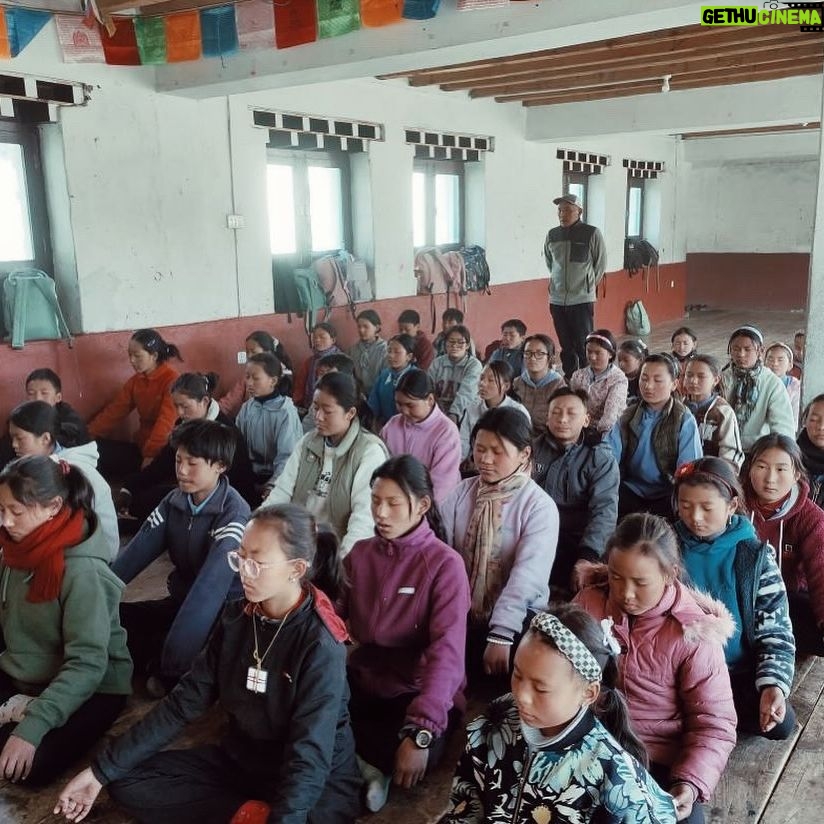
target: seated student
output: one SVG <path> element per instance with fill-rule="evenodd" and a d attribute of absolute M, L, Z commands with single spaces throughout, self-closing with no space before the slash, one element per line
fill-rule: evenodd
<path fill-rule="evenodd" d="M 639 382 L 641 401 L 628 407 L 607 437 L 621 471 L 621 482 L 619 492 L 619 518 L 628 513 L 645 511 L 666 517 L 672 517 L 672 480 L 678 466 L 702 457 L 701 442 L 695 418 L 674 395 L 678 377 L 677 361 L 668 353 L 648 355 L 644 362 Z"/>
<path fill-rule="evenodd" d="M 521 412 L 510 408 L 496 408 L 486 412 L 473 429 L 473 457 L 479 476 L 463 480 L 439 506 L 445 530 L 446 541 L 463 556 L 470 582 L 471 610 L 468 631 L 467 668 L 472 678 L 480 674 L 505 675 L 509 672 L 512 646 L 523 631 L 528 613 L 546 605 L 558 534 L 558 514 L 556 505 L 529 476 L 531 453 L 531 429 Z"/>
<path fill-rule="evenodd" d="M 790 613 L 797 649 L 804 654 L 824 655 L 824 513 L 809 497 L 809 489 L 800 449 L 795 442 L 783 435 L 765 435 L 754 444 L 741 474 L 747 507 L 752 511 L 751 519 L 759 538 L 770 543 L 779 555 L 779 566 L 788 596 Z"/>
<path fill-rule="evenodd" d="M 569 385 L 572 389 L 582 389 L 587 391 L 590 426 L 601 435 L 610 431 L 626 407 L 628 392 L 628 379 L 615 363 L 617 351 L 617 344 L 611 332 L 606 329 L 597 329 L 586 336 L 586 351 L 588 366 L 576 370 L 570 378 Z"/>
<path fill-rule="evenodd" d="M 675 330 L 671 337 L 671 343 L 672 347 L 671 352 L 678 362 L 680 375 L 683 375 L 687 363 L 693 355 L 697 354 L 697 335 L 690 327 L 682 326 Z"/>
<path fill-rule="evenodd" d="M 311 344 L 313 354 L 306 359 L 298 370 L 295 378 L 292 398 L 295 404 L 302 413 L 311 408 L 314 391 L 318 378 L 316 370 L 319 359 L 328 354 L 339 353 L 343 351 L 336 345 L 337 335 L 336 329 L 331 323 L 321 322 L 314 326 L 311 333 Z"/>
<path fill-rule="evenodd" d="M 719 393 L 721 371 L 718 361 L 713 356 L 704 354 L 694 354 L 687 363 L 686 372 L 681 381 L 685 404 L 695 417 L 702 442 L 703 455 L 721 457 L 727 459 L 739 470 L 744 460 L 744 454 L 737 420 L 734 410 Z"/>
<path fill-rule="evenodd" d="M 109 567 L 110 549 L 101 531 L 92 507 L 93 491 L 79 468 L 41 456 L 28 456 L 12 462 L 0 474 L 0 549 L 0 577 L 4 583 L 0 619 L 4 650 L 0 660 L 0 778 L 40 786 L 48 783 L 97 742 L 124 708 L 131 689 L 132 666 L 117 611 L 123 587 Z"/>
<path fill-rule="evenodd" d="M 100 454 L 99 471 L 105 477 L 122 477 L 150 463 L 163 447 L 174 425 L 175 413 L 169 390 L 179 374 L 167 362 L 172 358 L 183 360 L 177 346 L 166 342 L 154 329 L 140 329 L 133 334 L 128 345 L 128 357 L 135 374 L 128 379 L 118 393 L 91 421 L 88 427 L 90 435 L 97 440 Z M 111 440 L 107 436 L 136 408 L 139 418 L 139 426 L 134 443 Z"/>
<path fill-rule="evenodd" d="M 307 508 L 319 522 L 328 523 L 341 543 L 340 554 L 345 557 L 357 540 L 371 537 L 374 533 L 370 504 L 369 481 L 374 470 L 386 460 L 388 452 L 380 438 L 362 428 L 357 417 L 358 394 L 355 382 L 351 376 L 339 373 L 330 373 L 323 376 L 316 386 L 312 412 L 315 420 L 315 430 L 304 435 L 294 449 L 266 501 L 267 505 L 291 502 Z"/>
<path fill-rule="evenodd" d="M 598 560 L 602 555 L 617 522 L 619 474 L 618 466 L 610 448 L 597 434 L 588 429 L 589 417 L 585 390 L 560 387 L 553 394 L 550 400 L 545 432 L 535 440 L 533 447 L 532 478 L 557 504 L 560 519 L 558 547 L 549 582 L 558 589 L 569 591 L 573 567 L 580 560 Z"/>
<path fill-rule="evenodd" d="M 441 330 L 432 342 L 435 357 L 446 354 L 446 335 L 451 328 L 455 326 L 464 324 L 464 313 L 458 309 L 453 307 L 449 307 L 443 312 Z"/>
<path fill-rule="evenodd" d="M 375 424 L 378 428 L 382 426 L 393 416 L 398 413 L 395 403 L 395 389 L 399 380 L 406 372 L 415 367 L 414 340 L 410 335 L 401 334 L 391 337 L 387 345 L 387 365 L 380 373 L 368 397 L 367 404 L 373 415 Z"/>
<path fill-rule="evenodd" d="M 519 410 L 531 421 L 528 410 L 520 402 L 513 386 L 514 375 L 509 365 L 505 361 L 499 360 L 487 364 L 481 373 L 478 386 L 478 399 L 470 404 L 467 408 L 460 425 L 461 455 L 464 462 L 464 471 L 475 472 L 471 457 L 471 433 L 478 420 L 488 409 L 502 407 L 511 407 Z"/>
<path fill-rule="evenodd" d="M 482 370 L 481 362 L 469 352 L 471 340 L 469 330 L 464 326 L 458 325 L 451 328 L 447 334 L 446 341 L 447 354 L 435 359 L 428 371 L 434 385 L 437 402 L 442 411 L 459 427 L 468 406 L 477 398 L 479 378 Z"/>
<path fill-rule="evenodd" d="M 753 526 L 745 514 L 744 495 L 732 465 L 721 458 L 709 457 L 679 467 L 675 480 L 675 497 L 678 515 L 676 530 L 681 544 L 683 568 L 691 585 L 724 603 L 735 621 L 735 633 L 726 641 L 725 656 L 730 673 L 739 729 L 776 740 L 788 738 L 795 726 L 795 713 L 786 700 L 794 680 L 795 646 L 786 591 L 771 546 L 757 537 Z"/>
<path fill-rule="evenodd" d="M 226 604 L 207 645 L 174 691 L 120 737 L 109 742 L 86 769 L 73 778 L 61 792 L 54 812 L 76 822 L 87 816 L 102 788 L 128 815 L 145 824 L 172 824 L 176 822 L 306 822 L 310 824 L 353 824 L 360 811 L 360 784 L 347 705 L 349 696 L 345 673 L 347 632 L 326 596 L 309 583 L 316 551 L 316 523 L 300 508 L 287 505 L 257 509 L 246 528 L 240 549 L 220 558 L 223 564 L 239 573 L 246 599 Z M 193 748 L 163 750 L 177 735 L 216 703 L 230 716 L 227 730 L 213 744 Z"/>
<path fill-rule="evenodd" d="M 244 346 L 247 361 L 253 355 L 268 352 L 275 355 L 281 363 L 283 368 L 283 375 L 278 386 L 279 393 L 291 397 L 293 389 L 292 377 L 294 372 L 291 360 L 281 342 L 265 331 L 259 330 L 253 332 L 246 338 Z M 243 403 L 248 399 L 245 372 L 245 367 L 243 374 L 232 387 L 219 401 L 220 412 L 225 416 L 231 419 L 235 418 Z"/>
<path fill-rule="evenodd" d="M 632 514 L 622 520 L 607 546 L 604 565 L 593 566 L 582 573 L 584 588 L 574 599 L 598 621 L 608 620 L 620 646 L 619 671 L 633 726 L 650 756 L 650 771 L 661 787 L 666 788 L 675 800 L 679 821 L 700 824 L 706 819 L 699 803 L 709 802 L 736 741 L 736 716 L 723 645 L 736 629 L 731 615 L 723 604 L 679 582 L 681 559 L 676 535 L 666 519 L 646 514 Z"/>
<path fill-rule="evenodd" d="M 800 380 L 802 378 L 803 372 L 806 333 L 804 329 L 800 329 L 794 334 L 793 351 L 793 366 L 789 374 Z"/>
<path fill-rule="evenodd" d="M 392 457 L 374 472 L 371 484 L 371 505 L 377 536 L 359 542 L 344 561 L 346 586 L 338 603 L 338 613 L 346 620 L 356 646 L 347 663 L 351 694 L 350 709 L 357 751 L 367 785 L 366 806 L 376 813 L 385 803 L 391 779 L 404 788 L 413 786 L 438 764 L 444 753 L 447 733 L 455 726 L 464 709 L 466 619 L 469 606 L 468 582 L 462 558 L 443 541 L 443 528 L 433 496 L 433 486 L 425 466 L 410 454 Z"/>
<path fill-rule="evenodd" d="M 794 419 L 795 429 L 798 430 L 801 392 L 801 383 L 799 379 L 789 374 L 793 361 L 793 351 L 787 344 L 780 342 L 773 342 L 766 348 L 764 358 L 765 366 L 777 376 L 786 389 L 789 396 Z"/>
<path fill-rule="evenodd" d="M 513 386 L 525 408 L 529 411 L 532 423 L 533 433 L 537 436 L 545 429 L 549 399 L 553 392 L 560 387 L 566 385 L 564 378 L 553 368 L 555 356 L 555 345 L 551 338 L 542 334 L 535 334 L 526 338 L 524 344 L 524 369 L 520 376 L 516 376 Z"/>
<path fill-rule="evenodd" d="M 248 400 L 243 404 L 237 416 L 236 425 L 244 439 L 257 485 L 261 488 L 263 498 L 269 492 L 302 435 L 301 420 L 291 399 L 280 394 L 277 389 L 282 373 L 282 366 L 276 357 L 268 352 L 251 356 L 246 367 Z"/>
<path fill-rule="evenodd" d="M 810 498 L 820 507 L 824 508 L 824 393 L 813 398 L 805 411 L 802 429 L 798 437 L 797 442 L 802 454 L 804 466 L 810 481 Z"/>
<path fill-rule="evenodd" d="M 360 312 L 356 318 L 359 340 L 350 349 L 348 354 L 354 363 L 355 375 L 359 382 L 363 393 L 367 396 L 385 365 L 387 342 L 380 337 L 381 325 L 381 318 L 375 310 L 368 309 Z"/>
<path fill-rule="evenodd" d="M 212 394 L 219 380 L 216 373 L 205 373 L 188 372 L 180 375 L 171 388 L 172 399 L 177 417 L 175 427 L 188 420 L 215 420 L 230 427 L 235 434 L 238 442 L 233 461 L 226 474 L 230 484 L 251 505 L 256 505 L 261 500 L 254 488 L 256 481 L 243 437 L 228 417 L 222 413 Z M 133 529 L 129 530 L 126 519 L 120 521 L 120 533 L 133 534 L 167 494 L 177 488 L 175 469 L 175 451 L 168 442 L 148 466 L 124 480 L 117 497 L 117 511 L 131 516 Z"/>
<path fill-rule="evenodd" d="M 730 335 L 728 350 L 732 362 L 722 373 L 723 394 L 736 412 L 744 452 L 748 452 L 759 437 L 772 432 L 795 437 L 795 428 L 789 396 L 779 378 L 763 365 L 761 358 L 763 351 L 763 334 L 753 326 L 741 326 Z"/>
<path fill-rule="evenodd" d="M 527 327 L 520 319 L 511 319 L 504 322 L 501 326 L 501 346 L 492 353 L 487 362 L 490 363 L 500 361 L 506 362 L 511 368 L 515 376 L 520 375 L 523 369 L 523 350 Z"/>
<path fill-rule="evenodd" d="M 359 391 L 359 396 L 362 397 L 361 387 L 355 372 L 355 364 L 351 357 L 341 352 L 323 356 L 317 362 L 316 375 L 318 380 L 326 374 L 333 372 L 339 372 L 351 376 L 355 381 Z M 302 426 L 303 433 L 313 431 L 315 427 L 314 415 L 308 414 L 303 417 Z M 371 420 L 371 413 L 362 402 L 359 407 L 359 416 L 363 422 L 365 412 Z"/>
<path fill-rule="evenodd" d="M 62 460 L 78 468 L 87 480 L 93 491 L 92 506 L 97 519 L 102 537 L 108 548 L 108 560 L 113 559 L 117 555 L 120 545 L 116 513 L 110 487 L 96 469 L 98 458 L 97 445 L 89 436 L 84 423 L 77 417 L 79 427 L 61 418 L 56 406 L 52 406 L 42 401 L 32 401 L 17 406 L 12 412 L 9 419 L 9 432 L 14 452 L 17 457 L 35 455 L 52 457 L 56 461 Z"/>
<path fill-rule="evenodd" d="M 627 405 L 640 400 L 639 380 L 641 367 L 645 358 L 649 353 L 646 345 L 641 339 L 629 339 L 619 343 L 616 359 L 617 365 L 626 376 L 628 381 L 627 392 Z"/>
<path fill-rule="evenodd" d="M 676 814 L 673 798 L 662 790 L 647 772 L 645 748 L 634 734 L 619 683 L 614 637 L 579 607 L 558 605 L 549 613 L 537 613 L 516 652 L 510 693 L 494 700 L 485 713 L 467 725 L 467 744 L 454 776 L 449 809 L 438 824 L 472 824 L 554 822 L 675 824 Z"/>
<path fill-rule="evenodd" d="M 146 686 L 155 697 L 171 687 L 190 667 L 195 656 L 204 645 L 225 601 L 240 596 L 239 582 L 226 565 L 226 554 L 238 547 L 243 529 L 249 517 L 249 506 L 229 484 L 224 474 L 232 462 L 237 441 L 233 431 L 216 421 L 194 420 L 182 423 L 174 430 L 170 443 L 175 451 L 178 488 L 167 495 L 114 562 L 112 569 L 127 584 L 166 551 L 174 568 L 168 579 L 168 596 L 158 600 L 122 603 L 121 615 L 137 673 L 150 676 Z"/>
<path fill-rule="evenodd" d="M 411 336 L 415 343 L 414 347 L 415 363 L 421 370 L 428 370 L 435 357 L 434 348 L 426 335 L 420 328 L 421 321 L 419 313 L 414 310 L 408 309 L 401 312 L 398 318 L 399 333 Z"/>
<path fill-rule="evenodd" d="M 437 406 L 432 381 L 425 372 L 413 368 L 400 379 L 396 388 L 396 405 L 399 411 L 381 430 L 380 435 L 392 455 L 408 454 L 414 456 L 427 468 L 432 480 L 434 491 L 433 502 L 438 503 L 461 481 L 460 469 L 461 453 L 460 436 L 455 426 Z"/>

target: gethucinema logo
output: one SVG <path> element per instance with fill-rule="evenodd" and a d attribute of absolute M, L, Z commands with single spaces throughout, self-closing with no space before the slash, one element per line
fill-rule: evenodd
<path fill-rule="evenodd" d="M 701 6 L 701 25 L 710 26 L 796 25 L 804 32 L 824 32 L 824 2 L 780 2 L 776 0 L 767 0 L 760 6 L 741 5 L 715 6 Z"/>

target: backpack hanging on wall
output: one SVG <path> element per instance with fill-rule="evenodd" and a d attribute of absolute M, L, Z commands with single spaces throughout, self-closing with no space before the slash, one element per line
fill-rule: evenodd
<path fill-rule="evenodd" d="M 339 306 L 348 306 L 354 320 L 356 316 L 353 297 L 350 292 L 347 281 L 347 270 L 355 258 L 343 249 L 337 253 L 324 256 L 316 260 L 313 264 L 320 287 L 326 296 L 326 305 L 329 310 Z"/>
<path fill-rule="evenodd" d="M 57 298 L 54 280 L 45 272 L 35 269 L 13 270 L 3 281 L 3 319 L 7 337 L 11 338 L 12 349 L 23 349 L 26 340 L 47 340 L 66 339 L 71 348 L 73 341 Z"/>
<path fill-rule="evenodd" d="M 484 249 L 477 245 L 461 248 L 460 253 L 464 260 L 465 274 L 465 292 L 482 292 L 486 294 L 491 294 L 490 284 L 491 276 Z"/>
<path fill-rule="evenodd" d="M 651 328 L 649 317 L 641 299 L 632 302 L 628 302 L 625 309 L 625 325 L 627 333 L 635 337 L 642 337 L 650 334 Z"/>
<path fill-rule="evenodd" d="M 434 334 L 436 322 L 435 294 L 446 294 L 446 309 L 450 306 L 450 296 L 455 295 L 455 306 L 457 306 L 459 298 L 464 298 L 466 294 L 466 270 L 463 257 L 459 252 L 440 253 L 438 249 L 431 247 L 417 252 L 414 261 L 414 273 L 417 280 L 417 295 L 430 295 L 430 304 L 432 328 Z"/>
<path fill-rule="evenodd" d="M 652 266 L 656 265 L 657 288 L 660 292 L 659 253 L 649 242 L 640 237 L 629 237 L 625 239 L 624 262 L 624 268 L 631 277 L 641 272 L 647 293 L 649 289 L 649 273 Z"/>

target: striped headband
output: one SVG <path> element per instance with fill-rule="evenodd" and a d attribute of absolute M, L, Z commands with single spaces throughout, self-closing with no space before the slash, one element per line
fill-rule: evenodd
<path fill-rule="evenodd" d="M 550 613 L 540 612 L 533 618 L 530 627 L 551 639 L 559 651 L 569 660 L 573 667 L 584 679 L 587 683 L 598 682 L 602 681 L 602 668 L 590 650 L 554 615 Z"/>
<path fill-rule="evenodd" d="M 774 341 L 767 346 L 765 350 L 765 354 L 771 349 L 779 347 L 784 349 L 787 353 L 791 363 L 794 358 L 794 353 L 790 346 L 784 342 L 778 341 Z"/>
<path fill-rule="evenodd" d="M 615 347 L 613 343 L 606 337 L 602 335 L 595 333 L 591 333 L 586 336 L 586 342 L 592 341 L 597 342 L 604 344 L 607 349 L 613 354 L 615 354 Z"/>

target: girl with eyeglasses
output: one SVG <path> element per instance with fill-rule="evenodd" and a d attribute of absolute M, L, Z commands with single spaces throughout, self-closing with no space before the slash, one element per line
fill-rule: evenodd
<path fill-rule="evenodd" d="M 545 430 L 549 400 L 555 390 L 567 384 L 563 376 L 554 370 L 554 365 L 556 349 L 553 341 L 549 336 L 542 334 L 533 334 L 524 340 L 524 367 L 521 375 L 515 378 L 513 387 L 531 417 L 533 433 L 537 436 Z"/>
<path fill-rule="evenodd" d="M 226 604 L 207 645 L 174 691 L 121 737 L 109 743 L 88 768 L 69 782 L 58 799 L 54 812 L 76 822 L 86 818 L 103 785 L 117 804 L 140 823 L 171 824 L 181 821 L 256 824 L 272 821 L 317 824 L 352 824 L 360 811 L 361 778 L 357 767 L 348 710 L 349 692 L 346 679 L 346 629 L 327 596 L 310 582 L 315 564 L 317 530 L 314 518 L 304 509 L 288 504 L 257 509 L 244 532 L 240 549 L 230 556 L 231 568 L 238 569 L 245 599 Z M 187 749 L 160 751 L 183 730 L 217 702 L 229 717 L 228 730 L 218 743 Z"/>
<path fill-rule="evenodd" d="M 478 383 L 482 369 L 480 361 L 470 353 L 471 337 L 469 330 L 464 325 L 456 325 L 449 329 L 445 337 L 445 355 L 437 357 L 429 368 L 428 373 L 434 384 L 437 402 L 442 411 L 459 427 L 468 407 L 477 397 Z"/>

